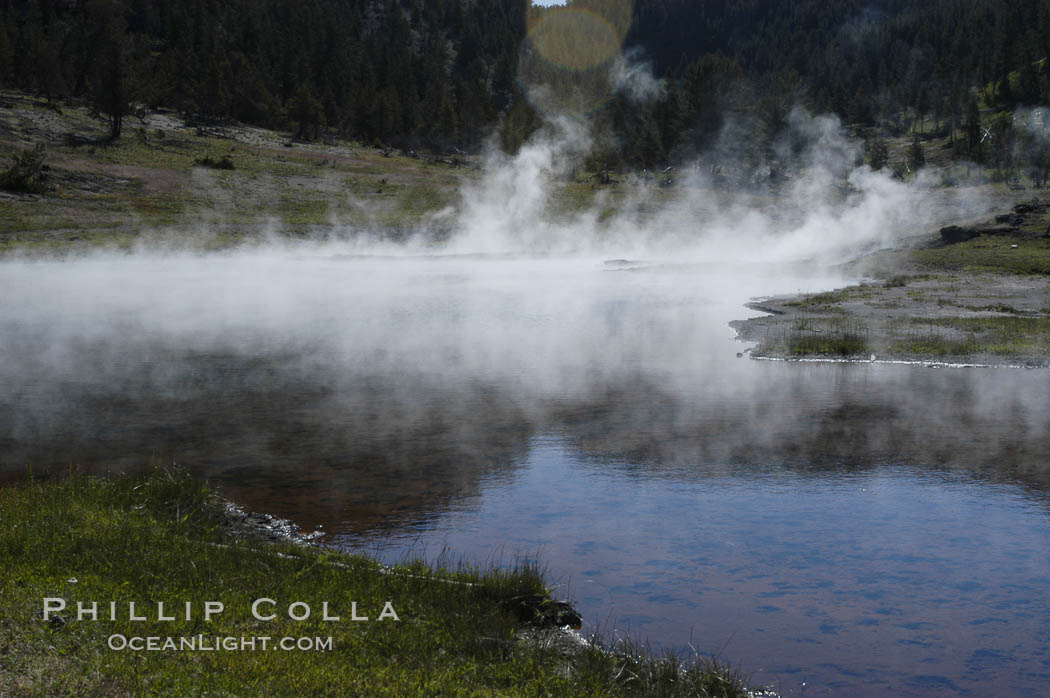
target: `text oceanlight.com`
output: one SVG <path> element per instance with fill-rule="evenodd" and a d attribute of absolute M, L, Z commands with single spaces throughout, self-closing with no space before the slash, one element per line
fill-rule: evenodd
<path fill-rule="evenodd" d="M 126 636 L 119 633 L 108 636 L 107 643 L 108 648 L 115 651 L 129 650 L 134 651 L 261 651 L 272 650 L 295 651 L 332 651 L 333 646 L 333 637 L 294 637 L 288 636 L 277 638 L 266 636 L 217 636 L 201 634 L 187 637 L 135 636 Z"/>

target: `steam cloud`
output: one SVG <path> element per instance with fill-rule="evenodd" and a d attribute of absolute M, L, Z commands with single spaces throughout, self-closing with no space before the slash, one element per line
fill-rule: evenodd
<path fill-rule="evenodd" d="M 640 49 L 631 49 L 618 55 L 614 60 L 610 73 L 610 81 L 616 91 L 624 93 L 633 101 L 637 103 L 643 103 L 660 97 L 664 94 L 666 87 L 663 81 L 654 78 L 649 64 L 640 60 Z"/>
<path fill-rule="evenodd" d="M 733 149 L 738 126 L 730 122 L 714 151 L 676 171 L 673 186 L 661 186 L 660 177 L 632 176 L 617 190 L 598 187 L 590 204 L 580 207 L 564 187 L 587 153 L 593 136 L 581 121 L 555 116 L 513 157 L 488 149 L 483 176 L 463 188 L 460 202 L 431 221 L 452 231 L 439 242 L 425 230 L 395 243 L 360 229 L 312 243 L 271 241 L 229 252 L 204 255 L 149 247 L 132 254 L 94 254 L 82 259 L 8 259 L 0 263 L 0 356 L 0 439 L 17 455 L 25 444 L 49 444 L 78 429 L 89 439 L 124 420 L 166 420 L 158 400 L 179 414 L 194 400 L 237 378 L 251 365 L 251 380 L 236 387 L 251 394 L 271 383 L 317 386 L 317 395 L 356 394 L 355 403 L 387 415 L 379 426 L 362 420 L 361 430 L 390 432 L 394 444 L 404 430 L 423 429 L 450 394 L 493 394 L 532 424 L 551 424 L 550 401 L 569 394 L 586 408 L 590 395 L 673 390 L 686 416 L 696 400 L 723 400 L 762 392 L 746 363 L 738 361 L 729 322 L 747 313 L 741 305 L 754 295 L 826 289 L 849 281 L 826 267 L 948 219 L 981 212 L 982 198 L 939 190 L 920 180 L 905 184 L 859 163 L 860 148 L 835 117 L 817 116 L 795 109 L 766 161 L 749 163 Z M 659 85 L 643 68 L 623 60 L 612 78 L 643 97 Z M 735 187 L 755 176 L 775 179 L 780 192 L 771 196 L 766 185 Z M 246 418 L 244 439 L 266 440 Z M 401 395 L 396 405 L 383 413 L 384 395 Z M 319 407 L 299 420 L 305 425 L 325 411 Z M 200 221 L 205 227 L 222 220 L 221 212 Z M 418 405 L 404 395 L 436 396 Z M 732 181 L 710 167 L 721 162 Z"/>
<path fill-rule="evenodd" d="M 618 201 L 609 192 L 598 192 L 593 205 L 580 211 L 564 205 L 559 212 L 557 194 L 589 148 L 593 138 L 584 124 L 561 116 L 539 131 L 513 158 L 492 150 L 485 158 L 486 177 L 463 191 L 449 250 L 456 253 L 572 255 L 701 261 L 839 263 L 869 251 L 894 245 L 904 236 L 917 235 L 945 222 L 986 212 L 989 202 L 971 189 L 940 190 L 928 175 L 905 182 L 863 164 L 863 144 L 851 137 L 836 116 L 813 115 L 798 106 L 790 112 L 785 130 L 776 137 L 770 157 L 754 165 L 747 166 L 736 123 L 727 124 L 713 151 L 678 169 L 673 187 L 659 187 L 659 178 L 630 176 Z M 646 67 L 621 56 L 613 67 L 612 78 L 644 98 L 659 88 Z M 746 187 L 727 186 L 722 171 L 735 171 Z M 779 188 L 778 194 L 767 193 L 771 183 Z"/>

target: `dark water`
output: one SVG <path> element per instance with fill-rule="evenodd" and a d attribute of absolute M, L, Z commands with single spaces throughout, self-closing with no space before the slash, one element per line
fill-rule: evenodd
<path fill-rule="evenodd" d="M 16 480 L 27 467 L 111 470 L 175 461 L 217 482 L 231 498 L 327 530 L 331 543 L 395 559 L 411 554 L 482 560 L 538 557 L 592 625 L 650 640 L 657 647 L 719 654 L 785 695 L 818 695 L 1041 694 L 1050 674 L 1050 493 L 1050 371 L 766 363 L 741 359 L 727 322 L 749 313 L 740 306 L 750 295 L 834 286 L 838 280 L 808 270 L 675 264 L 605 265 L 601 260 L 411 259 L 273 254 L 202 259 L 145 257 L 63 263 L 5 263 L 0 273 L 0 473 Z"/>

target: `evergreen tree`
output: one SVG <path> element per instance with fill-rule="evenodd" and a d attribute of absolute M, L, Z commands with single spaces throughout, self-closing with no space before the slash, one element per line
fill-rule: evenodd
<path fill-rule="evenodd" d="M 501 149 L 509 154 L 517 153 L 522 145 L 541 125 L 541 118 L 524 98 L 519 97 L 511 106 L 501 125 L 499 132 Z"/>
<path fill-rule="evenodd" d="M 44 41 L 39 45 L 36 59 L 38 88 L 48 100 L 63 96 L 66 92 L 66 87 L 58 47 L 54 41 Z"/>
<path fill-rule="evenodd" d="M 918 124 L 919 132 L 922 132 L 926 115 L 930 112 L 930 98 L 928 90 L 925 86 L 919 89 L 916 101 L 915 108 Z"/>
<path fill-rule="evenodd" d="M 12 85 L 12 74 L 13 54 L 14 48 L 10 33 L 9 21 L 5 12 L 0 8 L 0 86 Z"/>
<path fill-rule="evenodd" d="M 878 135 L 875 135 L 867 141 L 868 160 L 870 167 L 874 170 L 878 171 L 885 167 L 888 163 L 889 152 L 887 142 Z"/>
<path fill-rule="evenodd" d="M 322 126 L 323 120 L 322 106 L 319 100 L 315 97 L 306 83 L 301 83 L 298 88 L 295 97 L 290 101 L 288 110 L 292 119 L 296 124 L 295 137 L 306 140 L 316 139 Z"/>
<path fill-rule="evenodd" d="M 125 54 L 126 44 L 125 32 L 127 25 L 121 14 L 121 7 L 113 0 L 93 0 L 88 7 L 92 25 L 91 35 L 94 48 L 93 98 L 96 109 L 108 117 L 111 140 L 121 136 L 124 116 L 130 111 L 129 72 Z"/>
<path fill-rule="evenodd" d="M 914 134 L 908 152 L 908 163 L 911 170 L 916 172 L 926 165 L 926 160 L 924 150 L 919 138 L 918 134 Z"/>
<path fill-rule="evenodd" d="M 979 108 L 975 98 L 971 98 L 968 104 L 966 119 L 964 127 L 966 152 L 969 158 L 978 163 L 983 163 L 983 135 Z"/>
<path fill-rule="evenodd" d="M 1039 103 L 1040 97 L 1040 88 L 1039 79 L 1035 65 L 1035 61 L 1030 52 L 1026 51 L 1023 54 L 1019 74 L 1019 100 L 1026 105 L 1034 105 Z"/>
<path fill-rule="evenodd" d="M 879 0 L 877 20 L 856 0 L 689 2 L 685 0 L 574 0 L 574 16 L 604 16 L 606 23 L 578 22 L 578 35 L 566 37 L 568 56 L 601 55 L 601 37 L 586 26 L 625 37 L 625 48 L 639 47 L 667 88 L 665 97 L 645 106 L 608 103 L 607 62 L 582 71 L 538 59 L 522 47 L 528 26 L 565 9 L 533 6 L 524 0 L 239 0 L 0 0 L 0 84 L 55 97 L 69 94 L 89 99 L 110 121 L 111 134 L 117 136 L 133 97 L 150 105 L 172 107 L 195 119 L 237 119 L 315 136 L 328 127 L 359 138 L 446 145 L 477 146 L 494 127 L 512 150 L 536 126 L 537 113 L 524 105 L 523 76 L 586 98 L 579 107 L 603 130 L 604 147 L 650 164 L 703 153 L 729 124 L 751 131 L 757 149 L 781 129 L 791 108 L 801 103 L 835 111 L 848 123 L 903 129 L 901 114 L 915 113 L 915 131 L 926 132 L 927 115 L 946 120 L 950 140 L 967 115 L 966 90 L 996 86 L 1000 104 L 1050 102 L 1050 5 L 1044 2 Z M 976 159 L 988 156 L 966 132 L 957 150 Z"/>

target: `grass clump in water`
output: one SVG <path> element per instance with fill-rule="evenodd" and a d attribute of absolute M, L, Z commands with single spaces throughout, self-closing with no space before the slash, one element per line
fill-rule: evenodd
<path fill-rule="evenodd" d="M 822 337 L 810 335 L 793 337 L 789 339 L 788 349 L 791 354 L 797 356 L 813 355 L 852 356 L 864 354 L 867 349 L 867 342 L 863 336 L 854 334 L 842 334 L 844 335 Z"/>
<path fill-rule="evenodd" d="M 535 630 L 521 619 L 551 603 L 541 569 L 525 562 L 510 569 L 467 568 L 439 569 L 417 562 L 386 569 L 373 560 L 318 547 L 267 543 L 231 534 L 222 498 L 181 470 L 154 470 L 139 475 L 102 478 L 79 475 L 0 488 L 0 595 L 0 693 L 11 695 L 540 695 L 746 695 L 739 681 L 712 664 L 605 651 L 591 644 L 567 653 L 557 642 L 519 640 Z M 113 638 L 199 638 L 215 644 L 215 638 L 271 638 L 268 649 L 225 651 L 142 651 L 110 649 Z M 312 650 L 283 651 L 274 645 L 283 637 L 311 642 Z M 44 598 L 62 599 L 66 608 L 43 619 Z M 98 620 L 78 616 L 77 604 L 98 603 Z M 204 620 L 204 603 L 221 601 L 225 610 Z M 262 620 L 250 612 L 256 599 L 273 599 L 262 604 Z M 132 601 L 144 621 L 130 620 Z M 310 606 L 310 615 L 300 620 L 304 606 L 290 607 L 297 602 Z M 399 620 L 384 614 L 389 603 Z"/>
<path fill-rule="evenodd" d="M 794 320 L 789 328 L 779 338 L 766 342 L 757 349 L 755 354 L 761 356 L 774 356 L 783 355 L 795 357 L 814 356 L 826 356 L 845 357 L 865 355 L 869 347 L 867 331 L 860 323 L 844 318 L 823 319 L 819 320 L 801 317 Z"/>

